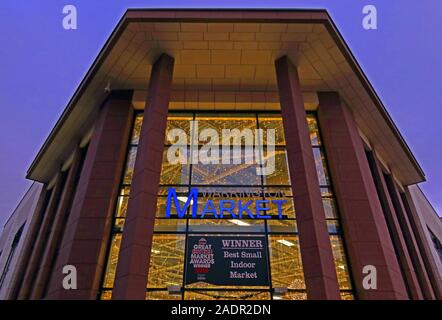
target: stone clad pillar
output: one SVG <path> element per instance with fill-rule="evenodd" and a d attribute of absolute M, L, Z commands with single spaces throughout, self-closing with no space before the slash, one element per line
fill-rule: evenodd
<path fill-rule="evenodd" d="M 35 279 L 35 275 L 38 270 L 40 262 L 46 246 L 46 235 L 50 228 L 56 212 L 59 200 L 63 187 L 64 178 L 62 173 L 58 173 L 57 175 L 55 184 L 41 224 L 36 238 L 32 248 L 32 253 L 29 260 L 20 290 L 18 295 L 18 299 L 29 299 L 32 291 L 32 287 Z"/>
<path fill-rule="evenodd" d="M 423 261 L 427 270 L 432 286 L 435 295 L 438 300 L 442 300 L 442 281 L 440 280 L 442 276 L 438 274 L 438 269 L 428 241 L 425 232 L 429 232 L 424 229 L 426 226 L 423 220 L 421 220 L 418 212 L 413 201 L 412 197 L 408 188 L 405 188 L 405 193 L 401 195 L 407 213 L 409 217 L 410 223 L 415 235 L 417 243 L 421 253 Z"/>
<path fill-rule="evenodd" d="M 113 211 L 117 195 L 133 118 L 132 97 L 132 91 L 113 91 L 104 103 L 100 111 L 88 149 L 75 193 L 68 220 L 54 269 L 48 284 L 47 299 L 96 299 L 99 289 L 102 272 L 105 267 L 105 259 L 112 222 Z M 61 284 L 65 275 L 62 269 L 67 265 L 74 265 L 77 271 L 77 290 L 65 290 Z"/>
<path fill-rule="evenodd" d="M 114 289 L 112 295 L 112 299 L 129 299 L 144 300 L 146 296 L 146 289 L 154 227 L 155 216 L 160 179 L 164 141 L 166 130 L 168 109 L 172 86 L 174 59 L 163 53 L 155 63 L 152 69 L 148 91 L 148 99 L 146 103 L 135 165 L 128 206 L 116 273 Z"/>
<path fill-rule="evenodd" d="M 361 299 L 407 299 L 408 297 L 405 285 L 391 240 L 365 153 L 364 147 L 351 111 L 343 105 L 337 93 L 331 92 L 320 92 L 319 97 L 319 106 L 318 113 L 319 123 L 341 215 L 342 225 L 347 246 L 357 296 Z M 363 285 L 363 268 L 368 265 L 376 266 L 377 273 L 377 290 L 364 290 Z"/>
<path fill-rule="evenodd" d="M 66 223 L 66 217 L 69 211 L 72 200 L 75 192 L 76 182 L 81 160 L 81 151 L 79 147 L 75 151 L 72 162 L 66 180 L 57 211 L 51 228 L 51 232 L 46 245 L 34 284 L 30 298 L 33 299 L 41 299 L 45 292 L 47 286 L 47 282 L 50 277 L 52 263 L 61 239 L 63 229 Z"/>
<path fill-rule="evenodd" d="M 35 212 L 32 217 L 30 223 L 21 254 L 17 263 L 17 266 L 11 279 L 10 289 L 6 299 L 9 300 L 16 300 L 23 282 L 26 270 L 30 260 L 35 240 L 37 238 L 40 225 L 44 217 L 44 213 L 46 209 L 48 202 L 50 198 L 51 191 L 47 189 L 46 184 L 42 188 L 37 205 L 35 209 Z"/>
<path fill-rule="evenodd" d="M 386 182 L 389 189 L 391 198 L 395 206 L 397 215 L 402 229 L 405 241 L 406 242 L 411 256 L 415 265 L 417 272 L 417 276 L 419 280 L 424 298 L 428 300 L 434 300 L 435 298 L 434 292 L 424 264 L 420 250 L 417 243 L 415 235 L 413 231 L 403 202 L 402 201 L 401 196 L 395 181 L 391 175 L 386 175 Z"/>
<path fill-rule="evenodd" d="M 394 247 L 400 263 L 402 267 L 402 272 L 407 283 L 410 296 L 411 299 L 416 300 L 423 300 L 423 295 L 410 254 L 398 219 L 396 210 L 389 194 L 388 187 L 384 178 L 384 174 L 379 161 L 374 151 L 370 151 L 368 154 L 368 158 L 376 188 L 377 188 L 379 197 L 390 232 Z"/>
<path fill-rule="evenodd" d="M 286 141 L 288 161 L 296 213 L 300 247 L 306 285 L 308 299 L 340 299 L 339 289 L 331 245 L 325 218 L 325 213 L 322 201 L 313 152 L 309 135 L 305 109 L 297 71 L 288 58 L 284 56 L 275 62 L 278 87 Z"/>

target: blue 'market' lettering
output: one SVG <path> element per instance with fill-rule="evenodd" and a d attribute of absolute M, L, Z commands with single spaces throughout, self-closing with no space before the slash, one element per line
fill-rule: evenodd
<path fill-rule="evenodd" d="M 273 217 L 267 212 L 270 210 L 269 204 L 276 204 L 278 212 L 278 218 L 282 220 L 282 205 L 288 201 L 286 200 L 249 200 L 244 203 L 240 200 L 219 200 L 219 214 L 213 200 L 208 199 L 205 204 L 200 214 L 200 218 L 203 218 L 207 215 L 213 215 L 213 218 L 223 218 L 227 215 L 230 215 L 231 219 L 239 219 L 243 218 L 250 219 L 269 219 Z M 175 189 L 176 188 L 168 188 L 168 192 L 166 204 L 166 217 L 171 218 L 172 203 L 174 205 L 178 218 L 184 218 L 189 207 L 191 206 L 192 218 L 198 218 L 198 188 L 191 188 L 190 193 L 182 207 L 179 202 L 184 202 L 183 199 L 179 198 Z M 254 214 L 249 207 L 253 202 L 256 203 L 254 207 L 255 211 Z M 237 213 L 234 212 L 236 208 Z"/>

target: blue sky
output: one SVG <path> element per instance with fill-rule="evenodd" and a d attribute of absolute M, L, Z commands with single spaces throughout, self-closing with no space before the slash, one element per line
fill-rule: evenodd
<path fill-rule="evenodd" d="M 0 223 L 4 223 L 31 183 L 24 178 L 27 169 L 69 100 L 108 37 L 127 8 L 144 7 L 158 7 L 158 1 L 111 1 L 97 0 L 41 1 L 3 0 L 0 4 L 0 106 L 1 110 L 0 127 Z M 341 0 L 243 1 L 216 1 L 217 8 L 324 8 L 328 10 L 425 172 L 429 181 L 420 185 L 436 209 L 442 214 L 442 169 L 440 165 L 442 161 L 441 137 L 442 93 L 442 2 L 437 0 Z M 65 31 L 62 27 L 62 7 L 68 4 L 76 5 L 78 12 L 78 30 Z M 376 5 L 378 13 L 378 30 L 367 31 L 362 28 L 362 7 L 368 4 Z M 209 7 L 206 1 L 177 1 L 171 0 L 166 3 L 171 8 Z"/>

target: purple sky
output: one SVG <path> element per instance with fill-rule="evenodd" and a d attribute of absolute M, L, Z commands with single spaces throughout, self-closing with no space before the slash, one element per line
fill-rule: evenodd
<path fill-rule="evenodd" d="M 0 138 L 0 224 L 4 223 L 31 183 L 24 178 L 27 169 L 72 95 L 118 21 L 127 8 L 144 7 L 154 7 L 159 1 L 104 1 L 74 0 L 58 1 L 2 0 L 0 6 Z M 442 115 L 442 13 L 442 2 L 437 0 L 340 0 L 240 1 L 216 1 L 216 7 L 297 8 L 326 8 L 329 12 L 427 175 L 428 182 L 420 184 L 435 208 L 442 214 L 442 170 L 441 166 L 442 152 L 441 144 L 438 139 L 442 136 L 442 127 L 440 119 Z M 375 4 L 378 11 L 378 31 L 367 31 L 362 28 L 362 7 L 367 4 Z M 67 4 L 76 5 L 78 12 L 78 30 L 65 31 L 62 27 L 62 7 Z M 168 0 L 168 7 L 207 7 L 207 1 L 184 1 Z"/>

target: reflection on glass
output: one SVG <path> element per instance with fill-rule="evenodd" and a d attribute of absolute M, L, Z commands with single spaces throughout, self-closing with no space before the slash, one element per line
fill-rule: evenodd
<path fill-rule="evenodd" d="M 269 235 L 270 262 L 272 282 L 273 287 L 283 287 L 291 289 L 304 289 L 305 287 L 304 277 L 300 252 L 298 237 L 294 235 Z"/>
<path fill-rule="evenodd" d="M 344 251 L 343 244 L 341 236 L 337 235 L 330 235 L 334 260 L 335 260 L 336 271 L 337 273 L 339 286 L 341 290 L 351 289 L 351 285 L 347 263 Z"/>
<path fill-rule="evenodd" d="M 107 263 L 105 277 L 103 287 L 108 288 L 112 288 L 114 283 L 116 269 L 118 261 L 118 257 L 120 248 L 122 235 L 120 234 L 114 234 L 111 242 L 111 246 L 110 253 Z"/>
<path fill-rule="evenodd" d="M 183 279 L 184 250 L 185 244 L 185 236 L 177 234 L 155 234 L 153 237 L 150 262 L 148 281 L 148 288 L 165 288 L 169 286 L 181 286 Z"/>

